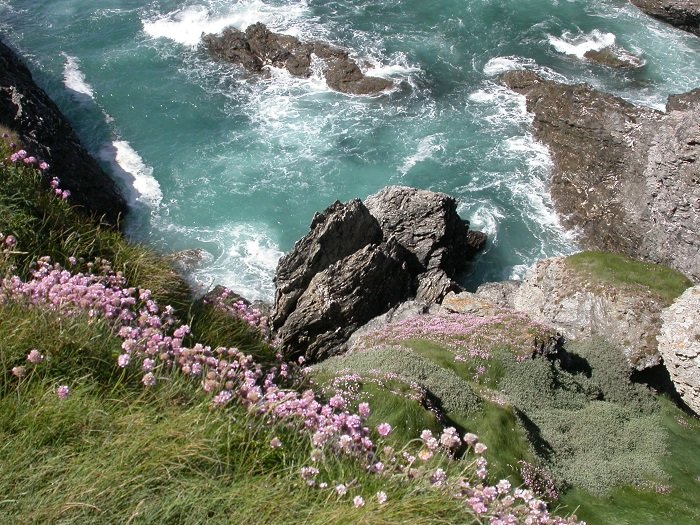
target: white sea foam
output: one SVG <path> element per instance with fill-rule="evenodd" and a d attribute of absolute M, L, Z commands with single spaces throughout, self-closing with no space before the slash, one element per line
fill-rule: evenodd
<path fill-rule="evenodd" d="M 445 145 L 444 134 L 433 134 L 423 138 L 419 141 L 414 154 L 407 157 L 399 171 L 403 175 L 409 172 L 413 166 L 432 157 L 435 152 L 444 151 Z"/>
<path fill-rule="evenodd" d="M 510 70 L 527 69 L 535 69 L 537 66 L 536 62 L 532 59 L 515 56 L 507 56 L 503 57 L 495 57 L 489 60 L 483 67 L 483 73 L 488 76 L 494 76 Z"/>
<path fill-rule="evenodd" d="M 481 231 L 487 235 L 491 244 L 497 243 L 498 233 L 498 225 L 501 219 L 505 218 L 503 211 L 488 201 L 482 200 L 469 206 L 461 205 L 458 208 L 458 213 L 463 217 L 467 217 L 470 223 L 470 229 Z"/>
<path fill-rule="evenodd" d="M 558 52 L 583 59 L 586 52 L 591 51 L 597 51 L 615 45 L 616 38 L 614 34 L 601 32 L 600 30 L 595 29 L 589 33 L 583 33 L 575 34 L 566 30 L 559 38 L 550 34 L 548 37 L 549 42 Z"/>
<path fill-rule="evenodd" d="M 142 20 L 142 25 L 145 33 L 154 38 L 166 38 L 184 45 L 194 47 L 200 42 L 202 33 L 219 33 L 225 28 L 231 26 L 242 30 L 257 22 L 265 23 L 270 29 L 299 36 L 301 32 L 300 28 L 295 26 L 295 22 L 306 13 L 308 9 L 305 2 L 282 6 L 271 6 L 259 0 L 243 1 L 233 4 L 229 2 L 210 2 L 206 5 L 189 6 L 148 20 Z"/>
<path fill-rule="evenodd" d="M 279 259 L 283 254 L 266 225 L 243 222 L 226 222 L 220 225 L 209 227 L 184 227 L 171 224 L 166 224 L 165 229 L 177 236 L 177 245 L 201 248 L 207 253 L 203 264 L 194 268 L 189 276 L 198 289 L 207 290 L 219 283 L 226 286 L 250 300 L 264 300 L 270 302 L 274 296 L 273 276 Z"/>
<path fill-rule="evenodd" d="M 86 96 L 91 99 L 94 99 L 94 94 L 92 86 L 87 83 L 85 76 L 79 67 L 79 61 L 76 57 L 64 54 L 65 60 L 63 75 L 64 83 L 65 86 L 72 91 L 78 94 Z"/>
<path fill-rule="evenodd" d="M 104 145 L 100 152 L 100 158 L 111 165 L 113 173 L 126 185 L 131 205 L 144 205 L 155 207 L 162 201 L 163 196 L 158 182 L 153 176 L 153 168 L 146 165 L 140 156 L 127 141 L 116 140 Z"/>

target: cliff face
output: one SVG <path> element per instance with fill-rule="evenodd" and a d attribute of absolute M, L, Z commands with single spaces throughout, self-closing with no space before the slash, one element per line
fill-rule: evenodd
<path fill-rule="evenodd" d="M 700 36 L 700 0 L 629 0 L 633 4 L 649 15 L 684 30 Z"/>
<path fill-rule="evenodd" d="M 533 125 L 537 138 L 548 145 L 554 161 L 550 192 L 564 225 L 581 231 L 581 244 L 588 249 L 627 253 L 632 257 L 667 265 L 680 271 L 700 283 L 700 114 L 700 90 L 669 97 L 667 113 L 637 107 L 619 98 L 596 91 L 585 85 L 566 85 L 546 80 L 529 71 L 510 71 L 503 76 L 503 82 L 512 89 L 527 96 L 527 110 L 535 114 Z"/>
<path fill-rule="evenodd" d="M 33 155 L 47 161 L 51 167 L 50 173 L 60 175 L 61 187 L 70 190 L 72 203 L 80 206 L 90 213 L 103 217 L 107 221 L 115 225 L 120 215 L 127 213 L 126 203 L 114 182 L 85 150 L 74 131 L 55 104 L 41 88 L 36 85 L 28 69 L 11 49 L 0 42 L 0 123 L 16 131 L 26 149 Z"/>

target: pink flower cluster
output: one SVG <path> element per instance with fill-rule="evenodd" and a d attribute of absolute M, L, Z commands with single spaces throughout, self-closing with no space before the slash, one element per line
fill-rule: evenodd
<path fill-rule="evenodd" d="M 251 326 L 259 331 L 265 336 L 269 336 L 267 329 L 267 318 L 263 316 L 261 312 L 236 296 L 230 289 L 223 287 L 218 287 L 213 294 L 205 298 L 205 302 L 210 304 L 236 318 L 243 320 Z"/>
<path fill-rule="evenodd" d="M 212 403 L 222 406 L 234 402 L 242 403 L 252 414 L 286 423 L 307 433 L 314 448 L 310 460 L 314 464 L 305 466 L 300 471 L 301 479 L 307 484 L 343 497 L 351 485 L 323 480 L 321 459 L 326 451 L 348 455 L 362 462 L 372 474 L 413 483 L 421 483 L 459 498 L 481 519 L 493 525 L 517 523 L 555 525 L 578 523 L 575 516 L 567 519 L 550 516 L 544 503 L 527 490 L 513 490 L 505 479 L 494 486 L 484 485 L 488 463 L 483 455 L 487 449 L 474 434 L 466 434 L 462 439 L 454 428 L 447 428 L 437 436 L 427 429 L 421 433 L 419 449 L 411 449 L 411 442 L 399 453 L 389 446 L 380 447 L 375 444 L 367 420 L 371 412 L 368 403 L 361 403 L 356 413 L 350 410 L 348 400 L 338 393 L 325 402 L 319 400 L 311 389 L 302 392 L 282 387 L 292 382 L 298 369 L 294 364 L 281 362 L 268 370 L 235 348 L 213 348 L 199 344 L 188 347 L 184 342 L 190 331 L 187 325 L 178 324 L 170 307 L 161 310 L 148 291 L 128 287 L 120 273 L 113 273 L 105 260 L 97 260 L 91 266 L 95 273 L 72 273 L 45 258 L 39 261 L 27 283 L 15 276 L 4 280 L 0 289 L 0 301 L 21 301 L 69 316 L 86 312 L 90 317 L 107 319 L 122 340 L 122 352 L 117 360 L 120 367 L 141 366 L 143 384 L 148 387 L 156 386 L 158 377 L 174 369 L 198 381 L 204 390 L 212 395 Z M 442 463 L 464 448 L 475 457 L 467 470 L 471 475 L 450 476 Z M 393 431 L 389 423 L 379 423 L 374 431 L 381 441 Z M 38 366 L 45 357 L 37 350 L 32 350 L 26 359 Z M 68 386 L 62 385 L 55 391 L 62 400 L 68 396 Z M 355 507 L 362 507 L 366 500 L 356 494 L 351 501 Z M 387 502 L 387 494 L 381 491 L 375 496 L 379 504 Z M 24 375 L 24 367 L 14 367 L 13 372 L 18 378 Z M 269 445 L 275 449 L 283 445 L 277 437 Z"/>

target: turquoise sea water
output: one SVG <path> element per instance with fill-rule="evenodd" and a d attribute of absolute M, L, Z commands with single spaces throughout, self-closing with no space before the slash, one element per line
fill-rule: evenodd
<path fill-rule="evenodd" d="M 700 39 L 650 19 L 624 0 L 358 0 L 354 1 L 288 0 L 168 0 L 139 2 L 127 0 L 0 0 L 0 35 L 27 58 L 36 77 L 70 119 L 88 147 L 119 180 L 132 203 L 128 234 L 165 252 L 194 248 L 206 250 L 205 262 L 190 276 L 204 288 L 222 282 L 251 299 L 271 299 L 276 261 L 307 229 L 313 214 L 337 199 L 363 198 L 389 184 L 403 184 L 447 192 L 458 199 L 460 214 L 490 235 L 489 248 L 475 263 L 466 283 L 520 276 L 536 259 L 575 251 L 575 239 L 561 230 L 547 194 L 550 160 L 546 147 L 533 140 L 523 99 L 498 85 L 497 74 L 512 68 L 528 68 L 564 82 L 586 82 L 635 103 L 663 109 L 666 95 L 700 87 Z M 352 97 L 328 91 L 320 76 L 302 81 L 276 70 L 266 79 L 251 77 L 238 68 L 214 62 L 196 45 L 202 32 L 216 32 L 228 25 L 244 28 L 260 20 L 272 29 L 307 39 L 320 39 L 352 49 L 371 74 L 395 79 L 398 88 L 376 97 Z M 613 71 L 582 62 L 583 52 L 613 43 L 645 60 L 644 68 L 634 71 Z"/>

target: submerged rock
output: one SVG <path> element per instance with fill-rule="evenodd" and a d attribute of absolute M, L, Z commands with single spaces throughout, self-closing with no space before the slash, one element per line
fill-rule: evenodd
<path fill-rule="evenodd" d="M 526 96 L 528 111 L 535 113 L 533 124 L 537 138 L 548 145 L 554 162 L 550 188 L 554 204 L 564 226 L 580 232 L 580 243 L 587 249 L 621 252 L 636 258 L 667 265 L 687 275 L 695 282 L 700 282 L 700 138 L 700 90 L 669 97 L 666 113 L 635 106 L 619 98 L 599 92 L 586 85 L 567 85 L 543 79 L 531 71 L 509 71 L 501 78 L 508 87 Z"/>
<path fill-rule="evenodd" d="M 599 50 L 589 50 L 584 55 L 585 60 L 604 66 L 616 69 L 632 69 L 641 67 L 645 64 L 642 60 L 632 54 L 618 48 L 609 46 Z"/>
<path fill-rule="evenodd" d="M 649 15 L 653 17 L 696 35 L 700 36 L 700 2 L 697 0 L 630 0 L 632 4 L 636 6 Z"/>
<path fill-rule="evenodd" d="M 683 400 L 696 414 L 700 415 L 700 286 L 695 286 L 687 290 L 669 307 L 663 311 L 661 317 L 663 322 L 658 339 L 660 353 L 677 391 Z"/>
<path fill-rule="evenodd" d="M 467 223 L 458 217 L 455 200 L 444 194 L 403 187 L 390 187 L 367 199 L 367 206 L 357 199 L 344 204 L 338 201 L 313 219 L 309 233 L 296 243 L 292 251 L 280 260 L 275 277 L 276 295 L 272 324 L 284 347 L 293 355 L 302 355 L 311 360 L 318 360 L 343 351 L 345 342 L 354 331 L 371 319 L 412 298 L 429 302 L 439 301 L 449 291 L 462 289 L 453 279 L 455 273 L 465 268 L 469 259 L 485 244 L 485 234 L 470 231 Z"/>
<path fill-rule="evenodd" d="M 266 65 L 285 69 L 295 76 L 308 78 L 312 73 L 312 64 L 314 57 L 320 60 L 327 85 L 332 89 L 349 94 L 364 95 L 378 93 L 393 87 L 393 82 L 382 78 L 367 76 L 363 73 L 355 61 L 351 59 L 347 50 L 321 42 L 302 42 L 294 36 L 271 32 L 263 23 L 257 23 L 248 27 L 244 32 L 232 27 L 225 28 L 221 34 L 204 34 L 202 40 L 210 54 L 220 59 L 243 66 L 250 73 L 263 73 Z"/>
<path fill-rule="evenodd" d="M 49 163 L 51 175 L 61 176 L 61 187 L 71 191 L 71 202 L 100 217 L 104 217 L 109 223 L 116 224 L 121 216 L 127 212 L 127 206 L 115 183 L 86 151 L 76 134 L 56 105 L 40 87 L 36 85 L 29 70 L 11 49 L 0 42 L 0 123 L 16 132 L 25 148 L 31 154 Z"/>

